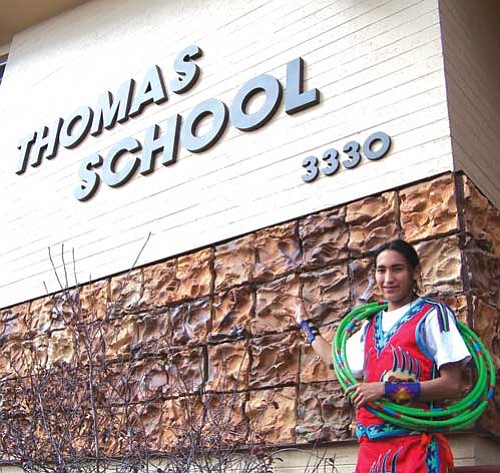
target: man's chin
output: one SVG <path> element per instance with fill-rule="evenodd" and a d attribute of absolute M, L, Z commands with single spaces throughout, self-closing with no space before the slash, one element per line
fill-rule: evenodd
<path fill-rule="evenodd" d="M 386 300 L 390 302 L 397 302 L 401 299 L 402 299 L 401 295 L 396 292 L 398 291 L 385 291 L 384 294 Z"/>

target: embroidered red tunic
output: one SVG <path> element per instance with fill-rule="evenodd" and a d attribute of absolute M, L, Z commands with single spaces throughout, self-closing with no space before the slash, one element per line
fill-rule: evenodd
<path fill-rule="evenodd" d="M 360 443 L 356 473 L 439 473 L 448 471 L 453 461 L 447 440 L 441 434 L 422 434 L 408 430 L 384 421 L 364 407 L 360 407 L 357 414 L 356 434 Z M 368 382 L 420 382 L 430 380 L 437 376 L 437 369 L 434 360 L 427 352 L 420 335 L 420 327 L 428 313 L 439 304 L 427 299 L 418 299 L 388 332 L 382 330 L 382 313 L 378 313 L 368 324 L 365 337 L 365 357 L 364 380 Z M 398 393 L 401 402 L 405 402 L 409 397 L 403 390 Z M 413 403 L 408 405 L 423 407 L 425 403 Z"/>

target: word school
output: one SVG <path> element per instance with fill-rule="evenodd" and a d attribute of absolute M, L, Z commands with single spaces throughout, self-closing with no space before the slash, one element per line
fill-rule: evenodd
<path fill-rule="evenodd" d="M 137 171 L 143 175 L 151 174 L 155 168 L 155 160 L 161 156 L 161 162 L 165 167 L 176 163 L 180 139 L 184 148 L 193 153 L 199 153 L 213 146 L 222 135 L 229 121 L 236 128 L 243 131 L 251 131 L 260 128 L 272 118 L 280 105 L 283 95 L 283 89 L 279 80 L 268 74 L 262 74 L 248 81 L 239 88 L 229 108 L 223 101 L 212 98 L 199 103 L 185 119 L 177 114 L 169 117 L 163 125 L 164 134 L 157 123 L 145 130 L 142 143 L 133 137 L 124 138 L 110 148 L 104 157 L 98 153 L 92 154 L 83 160 L 79 171 L 80 183 L 75 189 L 74 196 L 81 201 L 89 200 L 97 191 L 101 180 L 110 187 L 119 187 L 129 181 Z M 44 159 L 51 160 L 56 156 L 60 145 L 67 149 L 74 148 L 89 135 L 97 136 L 116 125 L 138 115 L 151 103 L 160 104 L 169 100 L 160 68 L 156 65 L 148 69 L 139 87 L 132 78 L 125 81 L 114 95 L 108 91 L 100 96 L 94 109 L 88 106 L 80 107 L 64 119 L 59 117 L 50 128 L 45 126 L 22 139 L 18 142 L 19 156 L 16 172 L 19 176 L 25 173 L 28 163 L 33 167 L 39 167 Z M 287 63 L 285 91 L 285 113 L 294 114 L 319 103 L 321 97 L 317 88 L 304 91 L 304 62 L 300 57 Z M 176 94 L 183 94 L 194 86 L 200 75 L 200 68 L 194 61 L 204 54 L 198 46 L 193 45 L 180 52 L 175 61 L 174 67 L 177 77 L 169 82 L 169 89 Z M 264 93 L 265 98 L 257 111 L 248 114 L 245 107 L 256 93 Z M 197 134 L 198 123 L 210 116 L 211 124 L 201 135 Z M 101 167 L 101 176 L 96 172 Z"/>

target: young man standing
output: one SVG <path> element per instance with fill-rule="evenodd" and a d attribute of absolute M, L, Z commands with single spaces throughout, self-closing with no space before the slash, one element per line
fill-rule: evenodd
<path fill-rule="evenodd" d="M 347 347 L 348 364 L 354 376 L 361 381 L 346 390 L 357 410 L 356 421 L 356 435 L 360 444 L 356 473 L 446 473 L 453 467 L 453 459 L 448 442 L 442 434 L 414 432 L 382 420 L 364 407 L 368 403 L 382 398 L 416 407 L 426 407 L 431 403 L 459 397 L 461 393 L 461 368 L 471 357 L 457 327 L 455 316 L 450 308 L 429 298 L 417 296 L 416 285 L 420 271 L 419 257 L 412 245 L 400 240 L 394 240 L 382 246 L 375 258 L 375 277 L 377 285 L 388 305 L 387 309 L 378 313 L 368 321 L 348 340 Z M 321 336 L 316 328 L 308 321 L 302 303 L 297 303 L 296 319 L 305 332 L 313 349 L 329 366 L 332 362 L 331 347 Z"/>

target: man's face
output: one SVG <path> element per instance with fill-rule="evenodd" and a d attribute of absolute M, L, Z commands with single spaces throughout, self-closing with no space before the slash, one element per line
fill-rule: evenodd
<path fill-rule="evenodd" d="M 378 255 L 376 262 L 375 275 L 378 287 L 384 297 L 389 303 L 389 310 L 393 310 L 403 306 L 410 302 L 413 298 L 413 291 L 417 274 L 417 270 L 412 270 L 408 264 L 405 257 L 397 251 L 388 249 Z"/>

